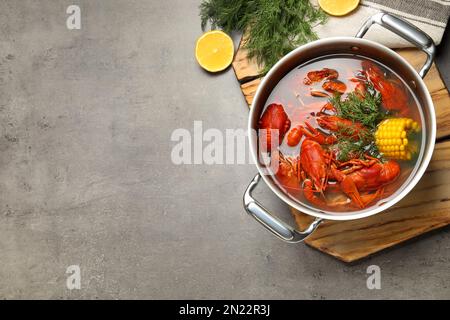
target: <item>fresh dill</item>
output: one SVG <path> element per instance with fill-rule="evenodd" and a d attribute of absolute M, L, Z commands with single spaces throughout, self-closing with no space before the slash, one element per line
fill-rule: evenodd
<path fill-rule="evenodd" d="M 318 39 L 317 34 L 312 30 L 315 25 L 325 23 L 327 16 L 321 9 L 316 7 L 308 0 L 204 0 L 200 6 L 201 27 L 204 31 L 209 21 L 212 29 L 219 27 L 228 33 L 237 31 L 245 33 L 244 48 L 248 49 L 248 57 L 255 60 L 261 68 L 261 73 L 265 74 L 279 59 L 300 45 Z"/>
<path fill-rule="evenodd" d="M 338 142 L 330 148 L 335 150 L 337 160 L 343 162 L 347 161 L 351 159 L 359 158 L 363 158 L 365 154 L 372 157 L 381 159 L 382 157 L 373 139 L 373 133 L 370 131 L 368 131 L 364 138 L 356 140 L 347 136 L 342 136 L 337 134 L 338 138 Z"/>
<path fill-rule="evenodd" d="M 354 92 L 349 93 L 345 100 L 341 100 L 340 94 L 330 98 L 330 103 L 333 104 L 337 112 L 337 116 L 350 120 L 356 123 L 360 123 L 371 129 L 375 129 L 379 122 L 387 117 L 388 113 L 382 110 L 381 105 L 381 96 L 379 92 L 373 89 L 373 87 L 369 85 L 364 98 L 362 98 Z"/>
<path fill-rule="evenodd" d="M 342 161 L 347 161 L 353 158 L 363 158 L 366 154 L 373 157 L 381 159 L 382 157 L 374 141 L 374 134 L 378 124 L 390 114 L 381 108 L 381 95 L 368 83 L 366 93 L 363 98 L 353 92 L 348 94 L 345 100 L 341 100 L 341 96 L 337 95 L 329 99 L 334 106 L 339 117 L 358 123 L 363 125 L 365 129 L 361 130 L 360 128 L 348 126 L 340 128 L 335 134 L 338 141 L 333 147 L 336 151 L 337 155 L 337 160 Z M 356 138 L 354 133 L 357 133 Z"/>

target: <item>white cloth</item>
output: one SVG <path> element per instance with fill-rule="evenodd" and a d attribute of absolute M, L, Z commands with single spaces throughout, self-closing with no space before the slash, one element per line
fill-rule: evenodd
<path fill-rule="evenodd" d="M 358 8 L 348 15 L 341 17 L 330 17 L 326 24 L 315 26 L 314 29 L 320 38 L 334 37 L 339 36 L 354 36 L 367 19 L 378 12 L 386 12 L 391 13 L 407 20 L 429 35 L 434 41 L 436 45 L 440 43 L 447 23 L 450 12 L 450 0 L 361 0 Z M 365 37 L 392 48 L 411 47 L 412 44 L 404 40 L 392 32 L 377 25 L 373 25 Z M 317 0 L 310 0 L 314 3 L 317 4 Z"/>

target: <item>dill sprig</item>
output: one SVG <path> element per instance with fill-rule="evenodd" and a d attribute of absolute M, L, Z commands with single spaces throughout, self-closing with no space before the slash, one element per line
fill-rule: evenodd
<path fill-rule="evenodd" d="M 373 157 L 381 159 L 382 157 L 373 139 L 373 133 L 370 129 L 356 140 L 353 138 L 343 135 L 337 134 L 338 142 L 331 147 L 335 151 L 338 161 L 347 161 L 351 159 L 360 158 L 364 158 L 365 154 L 369 155 Z"/>
<path fill-rule="evenodd" d="M 244 46 L 248 51 L 248 57 L 255 60 L 262 69 L 260 73 L 265 74 L 280 58 L 302 44 L 317 39 L 317 34 L 313 31 L 313 27 L 318 24 L 323 24 L 326 20 L 327 16 L 321 9 L 313 6 L 309 0 L 204 0 L 200 6 L 201 27 L 204 31 L 209 21 L 212 29 L 219 27 L 228 33 L 238 31 L 246 33 Z"/>
<path fill-rule="evenodd" d="M 365 154 L 381 159 L 382 157 L 375 143 L 374 134 L 378 124 L 390 114 L 381 108 L 381 96 L 379 92 L 375 90 L 371 84 L 367 83 L 367 91 L 363 98 L 352 92 L 348 94 L 345 100 L 341 100 L 341 96 L 337 95 L 329 99 L 334 106 L 339 117 L 364 125 L 365 130 L 358 130 L 358 136 L 355 140 L 354 135 L 356 129 L 350 126 L 340 128 L 335 134 L 338 141 L 333 147 L 337 154 L 337 160 L 342 161 L 347 161 L 353 158 L 363 158 Z"/>
<path fill-rule="evenodd" d="M 338 116 L 352 121 L 356 123 L 360 123 L 371 129 L 375 129 L 379 122 L 387 117 L 388 113 L 381 108 L 381 96 L 379 92 L 373 89 L 372 85 L 368 85 L 367 92 L 363 98 L 353 92 L 349 93 L 345 100 L 341 100 L 340 94 L 330 98 L 330 102 L 335 106 Z"/>

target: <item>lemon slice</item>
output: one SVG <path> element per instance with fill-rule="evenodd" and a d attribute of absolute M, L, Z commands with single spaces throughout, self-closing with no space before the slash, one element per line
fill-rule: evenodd
<path fill-rule="evenodd" d="M 197 40 L 195 54 L 197 60 L 201 67 L 210 72 L 218 72 L 227 68 L 232 63 L 234 52 L 234 45 L 232 39 L 225 33 L 219 30 L 214 30 L 205 33 Z"/>
<path fill-rule="evenodd" d="M 347 14 L 356 9 L 360 1 L 358 0 L 319 0 L 318 2 L 321 8 L 327 13 L 334 16 L 342 16 Z"/>

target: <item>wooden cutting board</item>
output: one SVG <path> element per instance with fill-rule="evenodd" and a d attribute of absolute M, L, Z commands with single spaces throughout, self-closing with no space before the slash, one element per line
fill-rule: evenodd
<path fill-rule="evenodd" d="M 431 95 L 435 106 L 437 118 L 437 143 L 433 157 L 426 173 L 411 193 L 396 205 L 384 212 L 367 218 L 350 221 L 325 221 L 319 227 L 305 242 L 310 246 L 346 262 L 352 262 L 430 231 L 450 224 L 450 96 L 443 82 L 435 65 L 434 65 L 424 80 Z M 248 105 L 251 106 L 254 95 L 262 79 L 259 75 L 257 65 L 247 59 L 247 52 L 242 47 L 242 40 L 232 65 Z M 396 51 L 401 55 L 417 69 L 422 66 L 426 56 L 417 49 L 402 49 Z M 311 216 L 304 215 L 291 207 L 291 211 L 300 230 L 304 229 L 312 220 Z"/>

